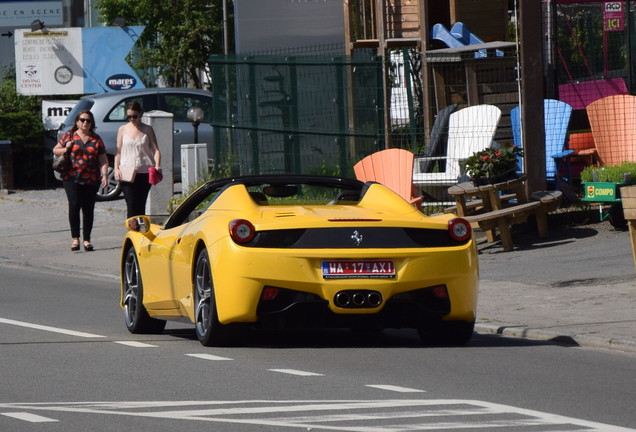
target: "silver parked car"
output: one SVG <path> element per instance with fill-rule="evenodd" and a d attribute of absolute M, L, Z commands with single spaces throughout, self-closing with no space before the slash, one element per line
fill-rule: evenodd
<path fill-rule="evenodd" d="M 98 200 L 108 200 L 117 198 L 120 193 L 119 183 L 114 179 L 113 162 L 116 151 L 116 138 L 119 127 L 126 122 L 126 105 L 133 100 L 137 100 L 142 106 L 145 112 L 156 110 L 168 112 L 174 114 L 173 167 L 173 175 L 176 182 L 181 180 L 181 160 L 180 145 L 194 143 L 194 127 L 187 117 L 188 108 L 197 106 L 203 110 L 204 116 L 198 128 L 198 142 L 207 144 L 209 155 L 212 149 L 212 129 L 210 122 L 213 107 L 212 94 L 204 90 L 180 88 L 147 88 L 84 96 L 80 99 L 61 126 L 58 132 L 58 141 L 62 134 L 71 128 L 74 119 L 81 110 L 89 110 L 93 113 L 96 123 L 96 131 L 104 141 L 109 159 L 109 182 L 107 187 L 98 191 Z M 162 165 L 166 164 L 167 160 L 162 160 Z"/>

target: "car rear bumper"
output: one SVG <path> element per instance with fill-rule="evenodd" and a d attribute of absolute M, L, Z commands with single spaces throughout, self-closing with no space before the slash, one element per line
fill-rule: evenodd
<path fill-rule="evenodd" d="M 327 317 L 331 322 L 373 320 L 383 322 L 396 322 L 398 327 L 414 327 L 405 323 L 430 319 L 436 320 L 443 319 L 474 321 L 476 313 L 478 282 L 478 265 L 474 242 L 456 248 L 407 249 L 325 250 L 299 250 L 242 248 L 228 241 L 210 252 L 210 257 L 222 257 L 212 263 L 214 287 L 219 319 L 223 323 L 265 321 L 276 316 L 308 315 L 310 311 L 324 317 L 312 317 L 311 321 L 319 322 Z M 372 260 L 393 260 L 396 268 L 396 277 L 387 279 L 325 279 L 322 273 L 322 261 L 349 258 Z M 349 308 L 338 306 L 335 295 L 343 291 L 355 292 L 357 290 L 372 291 L 381 294 L 381 303 L 368 307 Z M 286 308 L 264 308 L 262 296 L 265 286 L 304 294 L 307 298 L 290 302 Z M 445 309 L 427 302 L 412 302 L 411 294 L 443 285 L 448 297 L 448 305 Z M 223 262 L 243 263 L 239 266 L 224 266 Z"/>

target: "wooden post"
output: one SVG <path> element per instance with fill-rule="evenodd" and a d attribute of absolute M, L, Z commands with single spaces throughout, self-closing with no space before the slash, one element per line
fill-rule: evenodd
<path fill-rule="evenodd" d="M 526 185 L 529 192 L 546 189 L 545 146 L 545 132 L 543 103 L 544 93 L 543 49 L 542 10 L 542 2 L 534 1 L 521 1 L 520 6 L 520 34 L 521 46 L 520 50 L 521 62 L 521 121 L 523 126 L 524 160 L 527 177 Z"/>
<path fill-rule="evenodd" d="M 623 186 L 620 190 L 623 209 L 625 219 L 628 221 L 632 251 L 635 267 L 636 265 L 636 184 L 631 186 Z"/>

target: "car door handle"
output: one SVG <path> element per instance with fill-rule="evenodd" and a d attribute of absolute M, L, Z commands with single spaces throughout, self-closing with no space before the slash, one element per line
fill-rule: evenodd
<path fill-rule="evenodd" d="M 183 131 L 180 129 L 173 129 L 173 134 L 176 135 L 181 133 Z"/>

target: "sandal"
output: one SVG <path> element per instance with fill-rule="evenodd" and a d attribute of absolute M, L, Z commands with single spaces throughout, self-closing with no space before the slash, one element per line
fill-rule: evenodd
<path fill-rule="evenodd" d="M 90 241 L 84 241 L 84 250 L 88 252 L 93 251 L 94 249 L 94 248 Z M 79 246 L 78 244 L 78 248 L 79 250 Z"/>
<path fill-rule="evenodd" d="M 80 249 L 79 239 L 74 239 L 72 244 L 71 247 L 71 251 L 79 251 Z"/>

